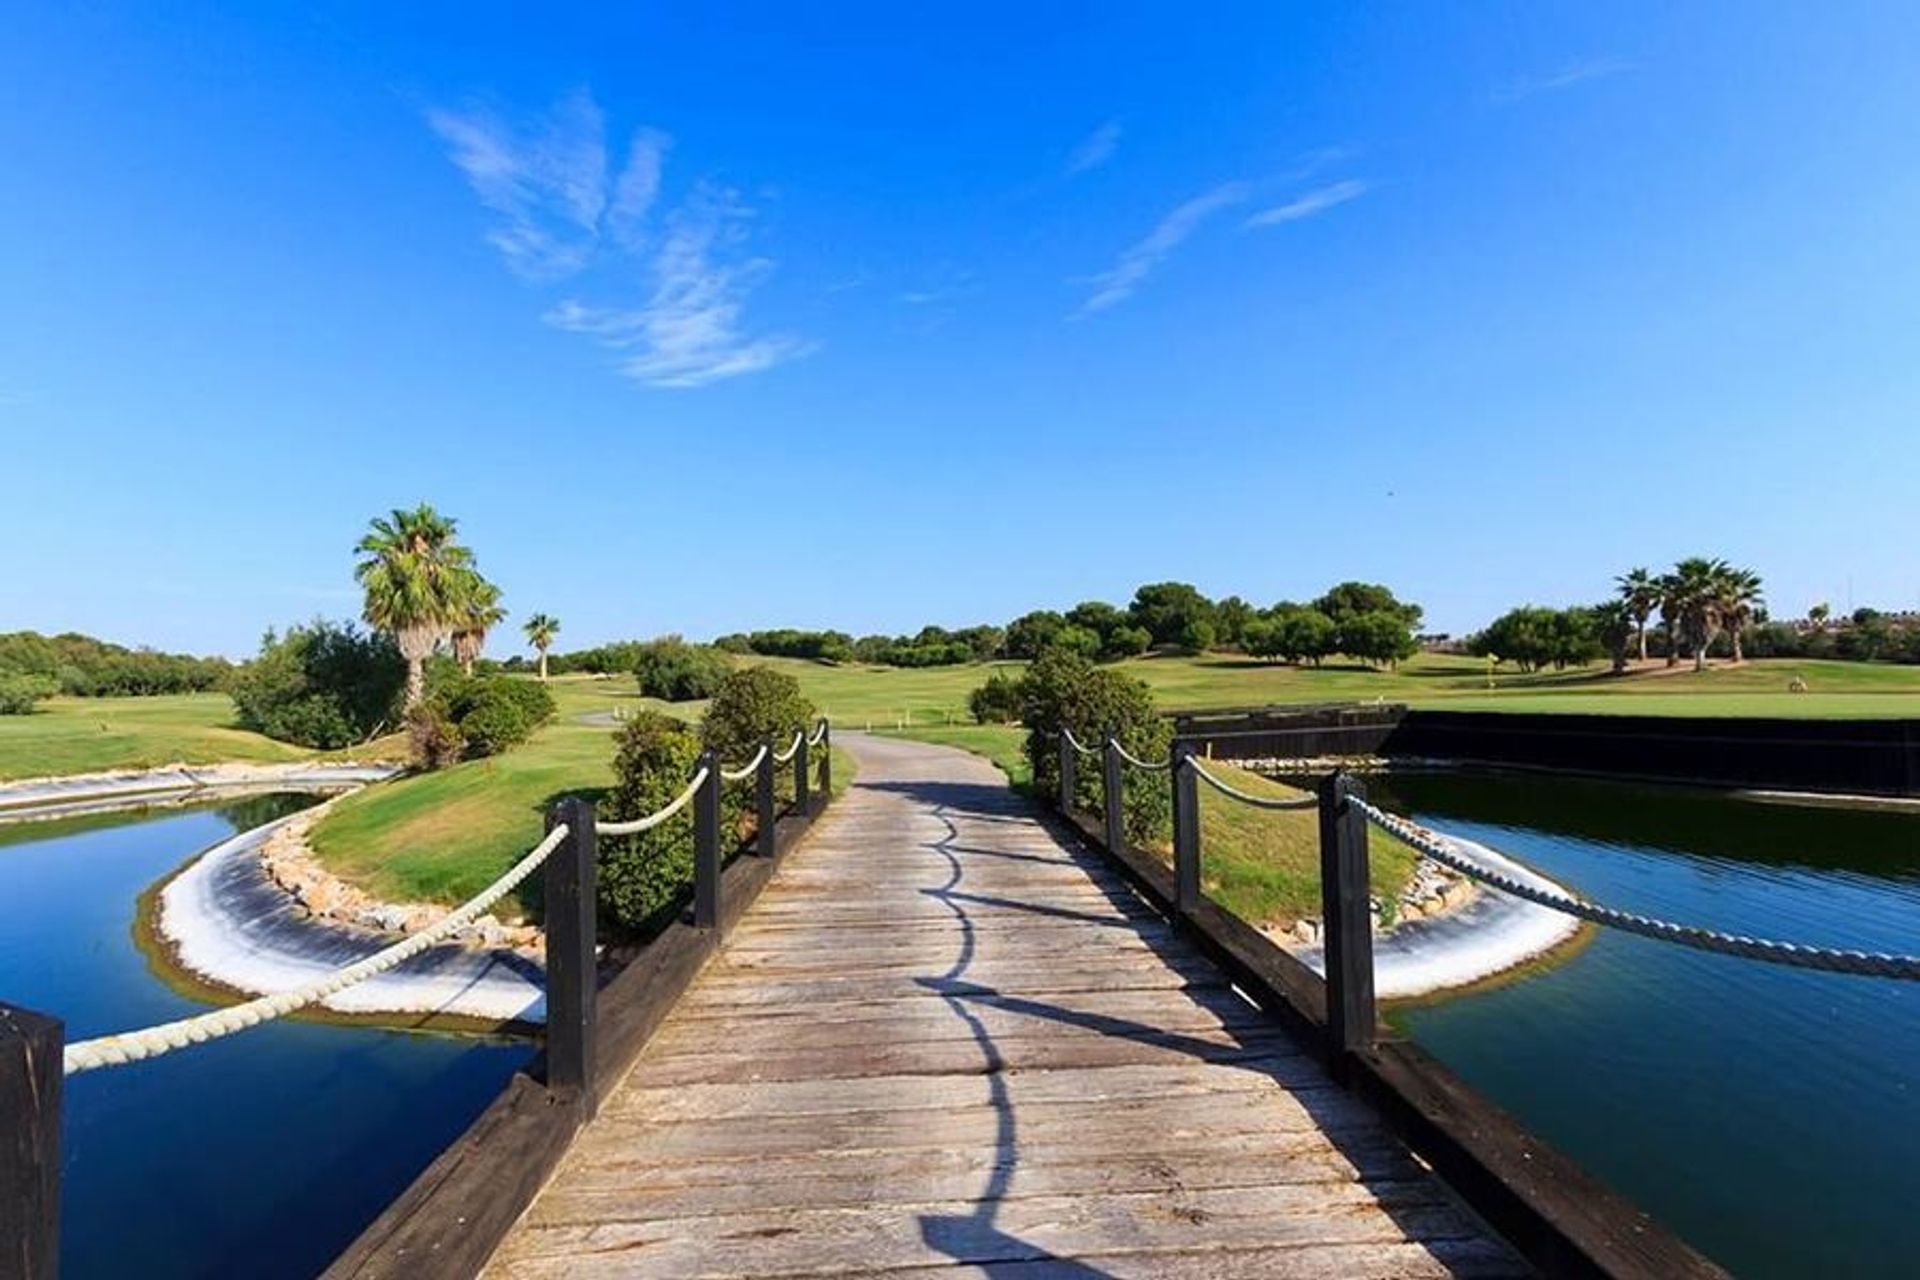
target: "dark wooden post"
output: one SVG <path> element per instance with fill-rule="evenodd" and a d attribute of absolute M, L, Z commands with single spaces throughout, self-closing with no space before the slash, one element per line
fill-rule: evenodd
<path fill-rule="evenodd" d="M 1126 844 L 1124 821 L 1124 784 L 1123 765 L 1117 740 L 1109 736 L 1105 742 L 1103 761 L 1103 801 L 1105 836 L 1108 847 L 1116 852 L 1124 851 Z"/>
<path fill-rule="evenodd" d="M 806 731 L 803 730 L 795 751 L 795 811 L 804 815 L 809 811 L 811 778 L 809 760 L 810 754 Z"/>
<path fill-rule="evenodd" d="M 714 752 L 706 751 L 700 758 L 700 767 L 706 771 L 706 777 L 695 796 L 694 925 L 700 928 L 718 928 L 720 916 L 720 883 L 722 871 L 722 859 L 720 843 L 722 777 L 720 763 Z"/>
<path fill-rule="evenodd" d="M 1365 799 L 1364 786 L 1346 773 L 1335 771 L 1320 783 L 1321 872 L 1323 911 L 1322 942 L 1326 973 L 1327 1036 L 1330 1055 L 1338 1075 L 1347 1054 L 1372 1046 L 1376 1023 L 1367 826 L 1364 815 L 1348 801 L 1350 797 Z"/>
<path fill-rule="evenodd" d="M 52 1280 L 57 1275 L 60 1184 L 64 1027 L 60 1020 L 16 1006 L 0 1004 L 0 1276 L 25 1280 Z"/>
<path fill-rule="evenodd" d="M 545 862 L 546 1003 L 547 1087 L 576 1091 L 584 1120 L 597 1110 L 597 1090 L 593 1075 L 597 989 L 596 922 L 597 900 L 597 837 L 593 804 L 577 796 L 560 800 L 547 815 L 548 831 L 565 824 L 569 834 Z"/>
<path fill-rule="evenodd" d="M 820 788 L 824 802 L 831 802 L 832 790 L 831 724 L 823 719 L 820 723 Z"/>
<path fill-rule="evenodd" d="M 1190 744 L 1180 743 L 1175 745 L 1172 782 L 1174 852 L 1177 910 L 1183 915 L 1192 913 L 1199 904 L 1201 889 L 1201 852 L 1198 778 Z"/>
<path fill-rule="evenodd" d="M 1075 809 L 1077 755 L 1067 730 L 1063 728 L 1059 734 L 1058 751 L 1059 780 L 1058 805 L 1063 814 L 1072 814 Z"/>
<path fill-rule="evenodd" d="M 771 858 L 777 856 L 777 823 L 775 793 L 776 767 L 773 758 L 773 740 L 771 736 L 762 739 L 762 755 L 755 774 L 756 802 L 756 832 L 755 851 L 759 856 Z"/>

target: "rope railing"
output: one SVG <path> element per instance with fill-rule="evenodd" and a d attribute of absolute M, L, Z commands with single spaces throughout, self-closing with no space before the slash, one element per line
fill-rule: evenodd
<path fill-rule="evenodd" d="M 596 824 L 598 833 L 607 836 L 621 836 L 643 833 L 666 822 L 690 803 L 708 778 L 708 769 L 704 767 L 698 770 L 682 792 L 665 806 L 651 814 L 635 820 L 615 822 L 600 822 Z"/>
<path fill-rule="evenodd" d="M 809 746 L 819 745 L 825 738 L 828 731 L 829 722 L 823 717 L 817 724 L 810 736 L 806 740 Z"/>
<path fill-rule="evenodd" d="M 479 894 L 429 928 L 294 990 L 266 996 L 182 1020 L 68 1044 L 64 1051 L 64 1073 L 70 1075 L 156 1057 L 193 1044 L 204 1043 L 290 1014 L 402 964 L 470 923 L 525 880 L 569 835 L 569 827 L 560 824 L 508 871 Z"/>
<path fill-rule="evenodd" d="M 792 740 L 784 751 L 774 753 L 774 760 L 776 764 L 783 764 L 792 760 L 799 750 L 802 743 L 805 739 L 805 733 L 801 730 L 796 730 Z"/>
<path fill-rule="evenodd" d="M 1513 896 L 1590 923 L 1711 953 L 1729 955 L 1790 967 L 1920 982 L 1920 956 L 1821 947 L 1752 937 L 1671 922 L 1598 904 L 1569 894 L 1544 889 L 1492 869 L 1458 852 L 1448 837 L 1380 809 L 1356 796 L 1347 801 L 1379 828 L 1394 835 L 1443 866 Z"/>
<path fill-rule="evenodd" d="M 723 781 L 734 782 L 741 781 L 753 775 L 759 768 L 762 762 L 769 755 L 769 748 L 763 743 L 760 748 L 749 761 L 735 769 L 721 769 L 720 774 Z"/>
<path fill-rule="evenodd" d="M 1267 810 L 1304 810 L 1318 807 L 1319 801 L 1317 796 L 1311 794 L 1288 798 L 1259 796 L 1234 787 L 1202 767 L 1194 757 L 1189 756 L 1185 758 L 1186 766 L 1217 791 L 1229 797 L 1254 807 Z"/>
<path fill-rule="evenodd" d="M 1085 744 L 1079 741 L 1070 728 L 1062 728 L 1066 740 L 1072 748 L 1082 756 L 1093 756 L 1099 754 L 1099 749 Z"/>
<path fill-rule="evenodd" d="M 1169 769 L 1172 763 L 1171 758 L 1156 762 L 1149 761 L 1133 755 L 1116 739 L 1110 739 L 1117 753 L 1123 761 L 1137 768 L 1148 771 L 1163 771 Z"/>

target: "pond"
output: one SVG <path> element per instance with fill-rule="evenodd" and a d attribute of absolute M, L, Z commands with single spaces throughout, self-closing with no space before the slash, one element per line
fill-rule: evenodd
<path fill-rule="evenodd" d="M 154 1060 L 73 1076 L 66 1081 L 62 1261 L 68 1280 L 137 1273 L 149 1277 L 308 1277 L 317 1273 L 479 1113 L 531 1051 L 524 1043 L 282 1020 Z M 0 899 L 12 907 L 0 920 L 0 999 L 64 1018 L 70 1041 L 202 1013 L 207 1006 L 175 993 L 154 974 L 134 939 L 138 895 L 200 851 L 239 831 L 308 804 L 307 797 L 276 795 L 211 807 L 0 827 Z"/>
<path fill-rule="evenodd" d="M 1510 1113 L 1738 1275 L 1754 1277 L 1913 1275 L 1920 1250 L 1920 984 L 1790 970 L 1603 930 L 1554 965 L 1485 990 L 1392 1011 L 1391 1020 Z M 1508 853 L 1597 901 L 1674 920 L 1795 941 L 1869 950 L 1920 952 L 1920 815 L 1789 806 L 1708 791 L 1517 774 L 1408 773 L 1371 782 L 1382 805 Z"/>

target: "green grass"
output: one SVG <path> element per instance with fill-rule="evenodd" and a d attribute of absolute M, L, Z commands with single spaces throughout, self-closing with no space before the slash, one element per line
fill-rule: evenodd
<path fill-rule="evenodd" d="M 1205 891 L 1226 908 L 1252 923 L 1285 927 L 1303 916 L 1320 916 L 1318 815 L 1316 811 L 1260 811 L 1216 792 L 1201 783 L 1202 878 Z M 1017 785 L 1027 785 L 1032 775 L 1024 753 L 1025 731 L 1017 726 L 990 726 L 886 730 L 887 735 L 958 747 L 991 760 Z M 1404 843 L 1377 831 L 1369 832 L 1374 891 L 1384 898 L 1396 897 L 1411 878 L 1418 856 Z M 1208 761 L 1204 767 L 1230 785 L 1255 795 L 1289 798 L 1303 794 L 1295 789 L 1220 761 Z M 1170 848 L 1156 851 L 1170 861 Z"/>
<path fill-rule="evenodd" d="M 649 706 L 692 720 L 702 704 L 662 704 L 637 696 L 631 680 L 609 681 L 570 677 L 550 681 L 560 714 L 527 743 L 503 755 L 381 784 L 345 798 L 311 833 L 314 850 L 332 870 L 375 895 L 391 900 L 463 902 L 496 878 L 540 839 L 548 806 L 563 795 L 594 792 L 611 785 L 614 727 L 581 723 L 584 715 Z M 852 758 L 836 747 L 833 758 L 835 793 L 842 793 L 856 771 Z"/>
<path fill-rule="evenodd" d="M 1654 670 L 1613 678 L 1602 667 L 1525 675 L 1509 668 L 1497 672 L 1490 690 L 1484 661 L 1467 657 L 1423 654 L 1392 672 L 1334 663 L 1318 669 L 1268 664 L 1230 654 L 1193 657 L 1148 657 L 1115 664 L 1114 669 L 1146 681 L 1164 709 L 1182 710 L 1381 699 L 1425 707 L 1524 712 L 1587 711 L 1616 714 L 1774 716 L 1821 718 L 1920 717 L 1920 667 L 1822 661 L 1754 660 L 1737 668 L 1713 667 L 1705 672 Z M 755 659 L 795 675 L 809 696 L 843 728 L 942 728 L 969 724 L 966 696 L 996 668 L 1018 669 L 1019 663 L 905 670 L 850 665 L 834 666 L 792 659 Z M 1793 695 L 1786 687 L 1796 674 L 1807 680 L 1812 692 Z"/>
<path fill-rule="evenodd" d="M 191 694 L 155 697 L 53 698 L 29 716 L 0 716 L 0 780 L 157 767 L 171 763 L 206 764 L 226 761 L 275 762 L 299 760 L 319 754 L 235 727 L 233 703 L 225 694 Z"/>
<path fill-rule="evenodd" d="M 1152 685 L 1163 708 L 1187 709 L 1381 698 L 1424 706 L 1527 711 L 1586 710 L 1667 714 L 1910 715 L 1920 716 L 1920 669 L 1836 663 L 1751 663 L 1741 668 L 1609 678 L 1592 671 L 1526 676 L 1502 672 L 1489 692 L 1483 662 L 1425 655 L 1390 673 L 1344 666 L 1300 670 L 1227 656 L 1143 658 L 1118 665 Z M 315 847 L 331 866 L 375 893 L 395 898 L 459 901 L 485 885 L 539 837 L 543 810 L 558 794 L 600 788 L 610 783 L 611 728 L 580 724 L 583 715 L 649 707 L 695 721 L 705 708 L 701 703 L 665 704 L 638 696 L 631 680 L 570 677 L 552 680 L 560 717 L 528 744 L 502 757 L 382 785 L 344 801 L 314 832 Z M 1024 782 L 1019 729 L 973 726 L 965 710 L 967 694 L 987 677 L 989 666 L 909 670 L 760 659 L 792 674 L 839 729 L 906 727 L 911 736 L 974 750 Z M 1230 813 L 1209 848 L 1220 899 L 1250 920 L 1279 924 L 1317 906 L 1314 834 L 1304 825 L 1306 845 L 1289 835 L 1284 815 L 1258 814 L 1262 827 Z M 1816 692 L 1791 696 L 1784 687 L 1795 672 L 1804 675 Z M 1395 886 L 1392 854 L 1375 859 L 1383 887 Z M 836 781 L 852 777 L 851 759 L 836 755 Z"/>

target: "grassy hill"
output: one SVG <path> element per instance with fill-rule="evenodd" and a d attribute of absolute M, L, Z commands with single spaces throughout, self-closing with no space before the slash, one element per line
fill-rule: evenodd
<path fill-rule="evenodd" d="M 0 780 L 151 767 L 178 762 L 205 764 L 226 761 L 271 762 L 299 760 L 315 753 L 233 726 L 234 708 L 226 694 L 206 693 L 162 696 L 89 698 L 59 697 L 44 702 L 32 716 L 0 716 Z"/>

